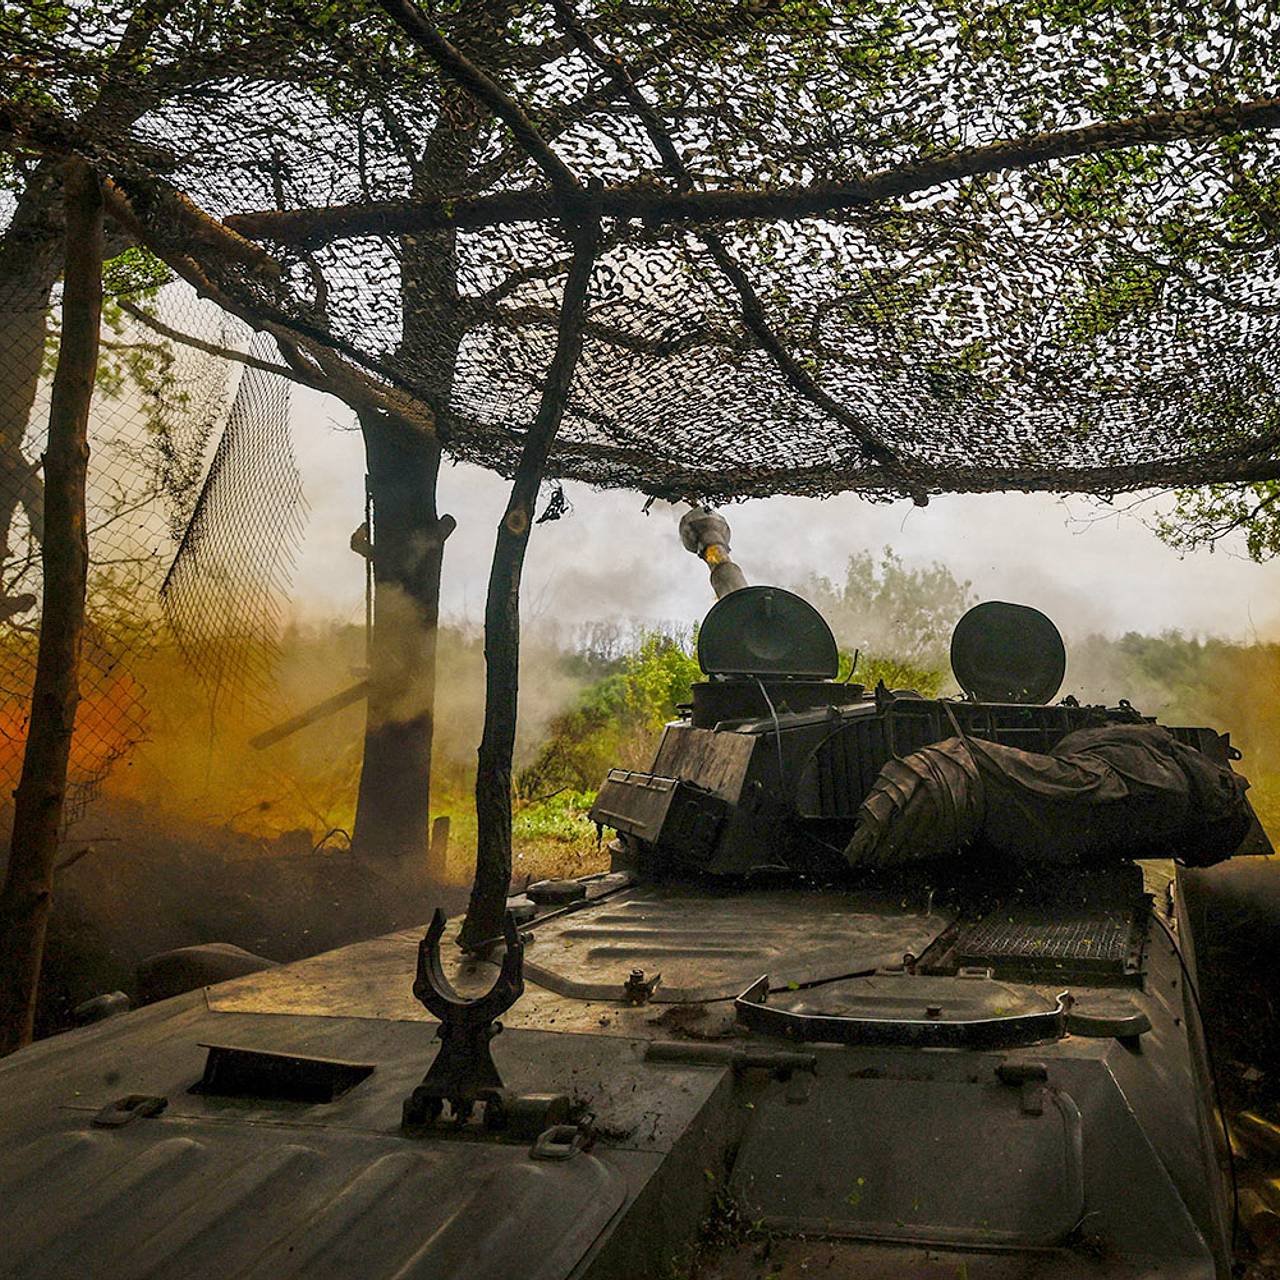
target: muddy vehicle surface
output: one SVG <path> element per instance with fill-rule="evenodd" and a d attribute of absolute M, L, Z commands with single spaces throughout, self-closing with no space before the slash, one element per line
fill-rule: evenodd
<path fill-rule="evenodd" d="M 702 683 L 684 717 L 667 727 L 648 772 L 612 772 L 600 791 L 594 817 L 614 833 L 609 873 L 533 886 L 510 900 L 506 935 L 483 957 L 462 958 L 446 920 L 203 988 L 35 1045 L 0 1063 L 0 1274 L 17 1277 L 615 1277 L 687 1274 L 709 1223 L 720 1247 L 696 1261 L 703 1275 L 1226 1278 L 1230 1273 L 1233 1207 L 1223 1137 L 1194 997 L 1195 941 L 1185 926 L 1178 865 L 1150 854 L 1049 863 L 964 849 L 950 858 L 849 863 L 860 812 L 890 762 L 955 738 L 1045 754 L 1071 733 L 1143 724 L 1134 709 L 1051 705 L 1061 679 L 1060 643 L 1026 612 L 991 615 L 955 660 L 971 698 L 948 701 L 836 682 L 831 631 L 810 607 L 787 592 L 731 582 L 701 631 Z M 1226 769 L 1231 745 L 1212 728 L 1174 728 L 1176 741 Z M 1255 820 L 1241 847 L 1266 845 Z"/>

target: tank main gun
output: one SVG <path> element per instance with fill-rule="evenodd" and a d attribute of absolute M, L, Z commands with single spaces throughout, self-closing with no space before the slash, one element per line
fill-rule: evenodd
<path fill-rule="evenodd" d="M 711 584 L 718 600 L 747 586 L 745 575 L 731 557 L 730 541 L 731 531 L 724 517 L 702 506 L 694 506 L 680 518 L 679 530 L 682 543 L 687 550 L 703 559 L 709 567 Z"/>

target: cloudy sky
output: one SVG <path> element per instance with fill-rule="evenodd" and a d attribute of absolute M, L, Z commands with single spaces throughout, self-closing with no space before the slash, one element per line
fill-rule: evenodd
<path fill-rule="evenodd" d="M 1280 562 L 1255 566 L 1236 547 L 1181 558 L 1157 539 L 1137 516 L 1079 498 L 1063 500 L 1047 495 L 1000 494 L 941 497 L 919 510 L 907 502 L 872 504 L 850 495 L 823 501 L 783 497 L 736 504 L 724 510 L 732 526 L 734 554 L 751 582 L 795 583 L 811 571 L 838 577 L 850 552 L 891 546 L 907 563 L 943 562 L 959 577 L 971 580 L 979 599 L 1002 599 L 1035 605 L 1051 615 L 1066 635 L 1172 630 L 1239 639 L 1280 640 Z M 673 506 L 642 513 L 643 495 L 567 485 L 573 513 L 535 529 L 524 581 L 524 615 L 557 617 L 569 623 L 618 616 L 689 622 L 701 616 L 713 601 L 704 566 L 680 547 Z M 336 401 L 294 389 L 294 437 L 311 512 L 306 544 L 295 573 L 294 613 L 300 620 L 359 619 L 363 611 L 363 563 L 347 548 L 350 534 L 363 518 L 363 455 L 350 413 Z M 454 619 L 479 623 L 495 529 L 506 498 L 506 482 L 474 467 L 455 465 L 442 472 L 441 507 L 459 521 L 446 555 L 443 608 Z"/>

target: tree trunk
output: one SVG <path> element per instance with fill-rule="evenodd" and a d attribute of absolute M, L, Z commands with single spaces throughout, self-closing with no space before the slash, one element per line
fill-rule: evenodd
<path fill-rule="evenodd" d="M 45 455 L 45 532 L 42 555 L 43 600 L 36 676 L 21 778 L 15 794 L 14 823 L 8 868 L 0 899 L 0 1055 L 31 1042 L 42 956 L 52 900 L 53 871 L 61 823 L 74 721 L 79 698 L 78 665 L 84 626 L 88 551 L 85 492 L 88 458 L 87 425 L 96 372 L 102 296 L 103 213 L 98 177 L 79 160 L 68 163 L 65 188 L 66 232 L 62 337 L 52 391 L 48 442 Z"/>
<path fill-rule="evenodd" d="M 486 703 L 476 785 L 477 865 L 468 910 L 458 942 L 465 948 L 477 949 L 500 934 L 512 868 L 512 764 L 517 722 L 520 627 L 519 594 L 523 566 L 536 500 L 550 450 L 561 421 L 582 346 L 582 330 L 599 226 L 594 224 L 576 229 L 573 259 L 561 304 L 556 351 L 544 382 L 538 413 L 523 446 L 505 513 L 498 529 L 487 595 L 485 617 Z"/>
<path fill-rule="evenodd" d="M 436 486 L 441 457 L 439 444 L 378 414 L 361 414 L 373 507 L 372 550 L 375 588 L 370 677 L 364 752 L 352 845 L 364 854 L 425 857 L 429 836 L 429 791 L 433 734 L 439 595 L 444 542 L 454 527 L 453 517 L 436 515 Z"/>
<path fill-rule="evenodd" d="M 360 414 L 373 508 L 374 606 L 371 652 L 371 682 L 353 846 L 369 854 L 425 856 L 428 842 L 439 597 L 444 542 L 455 525 L 453 517 L 437 515 L 437 483 L 441 458 L 440 443 L 425 438 L 382 414 Z M 398 358 L 431 385 L 438 419 L 447 412 L 464 325 L 458 306 L 456 231 L 445 229 L 400 241 L 403 335 Z M 405 154 L 418 196 L 452 190 L 462 183 L 475 148 L 482 115 L 467 94 L 447 85 L 442 91 L 439 120 L 420 155 Z"/>
<path fill-rule="evenodd" d="M 63 234 L 62 187 L 64 171 L 60 162 L 46 160 L 37 165 L 18 199 L 13 218 L 0 239 L 0 331 L 4 337 L 5 359 L 0 365 L 0 562 L 8 582 L 13 576 L 12 524 L 19 505 L 23 506 L 37 542 L 42 535 L 42 487 L 38 459 L 28 459 L 22 451 L 44 361 L 51 295 L 61 269 Z M 0 616 L 10 616 L 35 606 L 33 598 L 25 596 L 0 601 Z"/>

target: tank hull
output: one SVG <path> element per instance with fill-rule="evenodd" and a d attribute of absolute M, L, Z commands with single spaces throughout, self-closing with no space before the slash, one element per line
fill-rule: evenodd
<path fill-rule="evenodd" d="M 1226 1200 L 1200 1033 L 1182 965 L 1154 914 L 1142 918 L 1137 971 L 1071 984 L 1075 1010 L 1145 1022 L 1139 1035 L 1069 1034 L 993 1049 L 806 1043 L 752 1031 L 722 994 L 763 959 L 777 975 L 768 1001 L 906 1025 L 930 1007 L 955 1025 L 1053 1006 L 1062 984 L 987 974 L 910 973 L 891 949 L 904 937 L 947 939 L 964 920 L 939 901 L 885 905 L 820 891 L 808 896 L 809 934 L 752 925 L 752 895 L 657 889 L 614 876 L 591 881 L 586 906 L 527 925 L 525 994 L 505 1015 L 492 1057 L 511 1091 L 568 1094 L 589 1114 L 590 1140 L 561 1159 L 538 1159 L 529 1140 L 447 1123 L 413 1137 L 400 1130 L 400 1105 L 434 1057 L 436 1027 L 411 992 L 419 934 L 400 933 L 217 985 L 38 1044 L 0 1063 L 0 1189 L 8 1230 L 0 1274 L 18 1277 L 247 1276 L 613 1277 L 651 1275 L 688 1262 L 703 1225 L 731 1204 L 742 1229 L 702 1262 L 705 1275 L 746 1275 L 762 1247 L 799 1260 L 825 1258 L 831 1275 L 1225 1276 L 1229 1270 Z M 373 1067 L 332 1102 L 196 1093 L 212 1044 Z M 668 971 L 647 1003 L 628 1003 L 620 979 L 642 957 Z M 854 977 L 831 971 L 842 918 L 880 919 L 880 932 L 859 924 Z M 166 1098 L 162 1113 L 103 1128 L 103 1111 L 129 1094 Z M 461 991 L 484 988 L 497 970 L 479 961 L 452 974 Z M 682 952 L 691 972 L 718 964 L 700 992 L 682 976 Z M 811 1057 L 812 1070 L 778 1070 L 779 1053 Z M 739 947 L 717 921 L 741 919 Z M 1156 913 L 1177 898 L 1152 885 Z M 619 974 L 612 987 L 593 966 Z"/>

